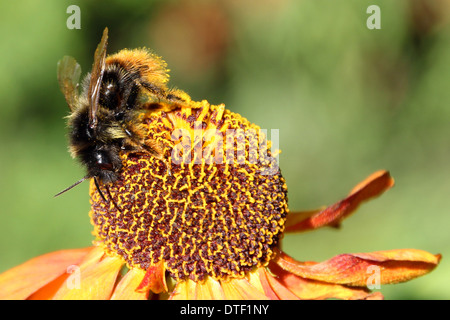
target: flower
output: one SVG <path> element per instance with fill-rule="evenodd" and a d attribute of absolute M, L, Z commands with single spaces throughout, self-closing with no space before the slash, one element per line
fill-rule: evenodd
<path fill-rule="evenodd" d="M 285 232 L 300 232 L 327 226 L 336 227 L 363 202 L 379 195 L 395 184 L 387 171 L 377 171 L 355 187 L 346 198 L 328 207 L 306 212 L 289 212 L 287 204 L 287 188 L 276 161 L 276 153 L 271 153 L 271 144 L 257 127 L 239 115 L 231 112 L 222 105 L 214 106 L 205 101 L 195 103 L 184 93 L 179 91 L 185 102 L 177 108 L 165 108 L 165 102 L 158 102 L 153 112 L 142 115 L 142 129 L 150 140 L 162 146 L 163 157 L 141 153 L 121 152 L 124 165 L 116 182 L 100 186 L 102 195 L 92 180 L 90 189 L 91 205 L 90 215 L 96 239 L 92 247 L 54 252 L 35 258 L 0 275 L 1 299 L 277 299 L 381 299 L 382 295 L 369 289 L 370 284 L 387 284 L 407 281 L 430 272 L 438 265 L 441 256 L 414 249 L 382 251 L 368 253 L 342 254 L 320 263 L 297 261 L 282 251 L 280 242 Z"/>

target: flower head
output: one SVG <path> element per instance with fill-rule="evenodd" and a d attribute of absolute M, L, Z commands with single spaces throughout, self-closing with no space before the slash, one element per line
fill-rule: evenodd
<path fill-rule="evenodd" d="M 276 161 L 276 156 L 260 129 L 239 115 L 231 112 L 222 105 L 214 106 L 205 101 L 193 102 L 188 95 L 179 91 L 184 102 L 170 108 L 163 102 L 153 103 L 142 117 L 141 132 L 162 149 L 162 157 L 146 153 L 122 151 L 121 156 L 123 167 L 116 182 L 101 185 L 98 189 L 91 181 L 91 219 L 96 239 L 93 247 L 52 253 L 33 259 L 0 275 L 1 298 L 22 299 L 141 299 L 156 298 L 167 299 L 377 299 L 383 296 L 378 292 L 372 293 L 368 286 L 372 280 L 370 269 L 378 271 L 378 284 L 403 282 L 428 273 L 438 265 L 441 256 L 414 249 L 383 251 L 368 253 L 342 254 L 323 262 L 299 262 L 282 251 L 280 242 L 285 232 L 299 232 L 327 226 L 337 226 L 363 202 L 379 195 L 393 185 L 393 180 L 387 171 L 376 172 L 355 187 L 346 198 L 328 207 L 306 212 L 289 212 L 287 205 L 287 187 Z"/>

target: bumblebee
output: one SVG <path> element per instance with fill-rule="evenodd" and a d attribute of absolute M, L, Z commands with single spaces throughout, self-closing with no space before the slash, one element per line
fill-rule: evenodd
<path fill-rule="evenodd" d="M 68 104 L 70 111 L 68 118 L 69 134 L 69 147 L 72 157 L 76 158 L 85 166 L 87 173 L 85 177 L 56 195 L 66 192 L 86 179 L 93 178 L 100 193 L 99 183 L 108 183 L 116 181 L 122 165 L 119 153 L 123 150 L 134 152 L 149 152 L 157 157 L 161 157 L 161 147 L 153 141 L 147 141 L 139 129 L 139 115 L 143 112 L 148 112 L 158 104 L 153 102 L 164 100 L 170 102 L 173 107 L 183 100 L 166 87 L 169 76 L 165 61 L 145 49 L 123 50 L 107 57 L 106 53 L 109 29 L 105 28 L 102 38 L 95 52 L 92 70 L 79 85 L 81 68 L 74 58 L 66 56 L 58 62 L 57 69 L 58 82 Z"/>

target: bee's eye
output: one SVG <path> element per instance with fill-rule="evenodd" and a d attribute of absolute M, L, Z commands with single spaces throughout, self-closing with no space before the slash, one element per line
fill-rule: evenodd
<path fill-rule="evenodd" d="M 115 120 L 118 121 L 122 121 L 124 119 L 125 113 L 121 111 L 122 112 L 119 112 L 115 113 Z"/>
<path fill-rule="evenodd" d="M 96 163 L 101 170 L 107 170 L 112 171 L 113 169 L 113 165 L 109 156 L 105 152 L 101 151 L 97 151 L 94 155 Z"/>

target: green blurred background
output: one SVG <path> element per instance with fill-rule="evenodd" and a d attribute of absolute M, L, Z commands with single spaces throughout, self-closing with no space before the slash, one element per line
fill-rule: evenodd
<path fill-rule="evenodd" d="M 89 246 L 93 239 L 89 220 L 88 186 L 87 182 L 55 199 L 53 195 L 82 177 L 85 172 L 68 154 L 65 121 L 68 110 L 56 80 L 56 63 L 63 55 L 73 55 L 80 63 L 85 73 L 90 69 L 95 48 L 106 25 L 110 30 L 109 53 L 124 48 L 147 46 L 166 59 L 171 70 L 171 85 L 184 89 L 195 99 L 206 99 L 215 104 L 224 102 L 230 110 L 237 112 L 263 128 L 280 130 L 280 164 L 289 188 L 290 210 L 311 209 L 340 200 L 361 180 L 377 169 L 388 169 L 396 180 L 396 186 L 380 198 L 362 206 L 356 214 L 344 222 L 340 230 L 325 229 L 303 234 L 287 235 L 284 239 L 284 251 L 298 259 L 321 261 L 341 253 L 362 252 L 402 248 L 417 248 L 444 255 L 440 266 L 431 274 L 405 284 L 382 286 L 381 290 L 387 299 L 450 299 L 450 165 L 449 121 L 450 114 L 450 2 L 437 0 L 397 1 L 238 0 L 208 1 L 28 1 L 0 2 L 0 131 L 2 146 L 0 157 L 0 272 L 41 254 L 59 249 Z M 381 30 L 369 30 L 366 25 L 367 7 L 375 3 L 381 8 Z M 69 30 L 66 26 L 67 6 L 77 4 L 81 10 L 81 30 Z"/>

